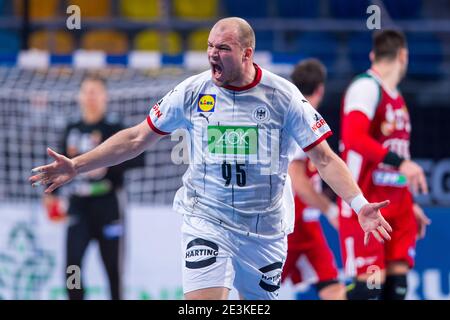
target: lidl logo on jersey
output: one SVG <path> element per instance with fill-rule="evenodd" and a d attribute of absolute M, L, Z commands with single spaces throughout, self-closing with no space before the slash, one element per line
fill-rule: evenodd
<path fill-rule="evenodd" d="M 214 112 L 216 97 L 216 95 L 214 94 L 200 94 L 199 96 L 198 103 L 198 107 L 197 111 L 200 112 Z"/>
<path fill-rule="evenodd" d="M 375 185 L 381 186 L 402 187 L 406 186 L 407 182 L 406 178 L 404 175 L 397 172 L 393 172 L 377 170 L 373 172 L 373 181 Z"/>
<path fill-rule="evenodd" d="M 244 155 L 257 155 L 258 137 L 258 128 L 255 126 L 208 126 L 207 130 L 208 134 L 208 149 L 211 154 Z"/>

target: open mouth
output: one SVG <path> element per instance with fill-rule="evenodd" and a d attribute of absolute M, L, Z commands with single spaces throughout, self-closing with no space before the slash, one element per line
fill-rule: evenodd
<path fill-rule="evenodd" d="M 216 78 L 220 78 L 222 76 L 223 70 L 222 66 L 219 64 L 215 63 L 211 63 L 212 71 L 214 77 Z"/>

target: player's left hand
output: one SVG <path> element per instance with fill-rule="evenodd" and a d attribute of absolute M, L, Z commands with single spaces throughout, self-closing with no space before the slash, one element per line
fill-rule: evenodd
<path fill-rule="evenodd" d="M 426 232 L 426 226 L 432 223 L 431 222 L 431 221 L 426 215 L 420 206 L 414 203 L 413 207 L 413 211 L 417 222 L 418 228 L 418 238 L 422 240 L 425 236 Z"/>
<path fill-rule="evenodd" d="M 57 153 L 51 149 L 47 147 L 47 152 L 54 160 L 52 163 L 32 169 L 33 176 L 30 177 L 29 180 L 33 187 L 41 185 L 49 185 L 44 192 L 48 194 L 52 192 L 57 188 L 62 185 L 72 180 L 77 174 L 74 163 L 71 159 L 68 158 L 63 155 Z"/>
<path fill-rule="evenodd" d="M 390 201 L 386 200 L 378 203 L 370 203 L 363 206 L 360 211 L 358 215 L 358 220 L 362 229 L 365 233 L 364 238 L 364 244 L 367 246 L 369 239 L 371 233 L 378 241 L 382 243 L 384 242 L 383 238 L 387 240 L 391 239 L 389 232 L 393 232 L 391 227 L 381 214 L 380 209 L 385 207 L 389 205 Z"/>

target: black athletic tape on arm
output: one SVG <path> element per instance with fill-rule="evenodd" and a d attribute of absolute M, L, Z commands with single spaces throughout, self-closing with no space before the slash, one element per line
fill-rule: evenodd
<path fill-rule="evenodd" d="M 389 151 L 384 158 L 382 162 L 393 166 L 397 168 L 398 168 L 405 159 L 397 155 L 396 153 Z"/>

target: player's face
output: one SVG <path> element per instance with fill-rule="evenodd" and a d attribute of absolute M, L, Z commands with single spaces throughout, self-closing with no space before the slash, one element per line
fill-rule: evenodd
<path fill-rule="evenodd" d="M 209 62 L 211 67 L 212 79 L 217 86 L 222 86 L 232 84 L 234 82 L 238 82 L 243 75 L 243 61 L 244 51 L 239 44 L 237 31 L 232 29 L 227 29 L 213 28 L 210 33 L 208 40 L 208 47 L 207 51 Z"/>
<path fill-rule="evenodd" d="M 107 98 L 106 90 L 102 82 L 93 80 L 87 80 L 82 83 L 79 95 L 79 99 L 80 105 L 84 114 L 88 114 L 90 116 L 103 116 L 106 110 L 106 106 Z"/>

